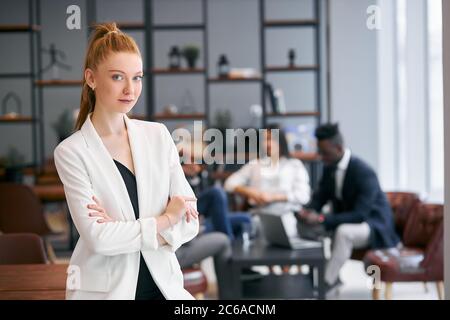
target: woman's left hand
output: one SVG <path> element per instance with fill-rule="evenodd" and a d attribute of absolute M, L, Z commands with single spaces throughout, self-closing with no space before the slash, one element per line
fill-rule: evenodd
<path fill-rule="evenodd" d="M 98 219 L 97 222 L 98 223 L 102 223 L 111 222 L 115 221 L 110 217 L 109 217 L 105 210 L 101 205 L 98 199 L 94 196 L 92 198 L 95 202 L 95 204 L 89 204 L 87 207 L 90 209 L 97 210 L 94 212 L 89 212 L 89 216 L 92 217 L 99 217 L 102 219 Z"/>

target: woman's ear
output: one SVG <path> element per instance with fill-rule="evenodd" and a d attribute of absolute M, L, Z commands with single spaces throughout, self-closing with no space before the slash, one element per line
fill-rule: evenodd
<path fill-rule="evenodd" d="M 87 85 L 93 90 L 95 90 L 95 85 L 96 87 L 94 73 L 92 69 L 88 68 L 87 68 L 84 73 L 84 75 Z"/>

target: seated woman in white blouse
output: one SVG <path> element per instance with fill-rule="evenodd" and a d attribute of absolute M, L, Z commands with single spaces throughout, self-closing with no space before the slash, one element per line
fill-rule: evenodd
<path fill-rule="evenodd" d="M 302 162 L 291 157 L 289 151 L 286 137 L 284 132 L 280 129 L 278 135 L 272 134 L 272 130 L 266 130 L 264 137 L 264 146 L 267 157 L 252 160 L 230 176 L 226 181 L 224 186 L 226 191 L 239 194 L 247 198 L 250 205 L 260 207 L 270 205 L 277 203 L 277 206 L 282 203 L 283 209 L 290 210 L 295 212 L 300 210 L 302 206 L 309 202 L 311 192 L 308 174 Z M 268 129 L 279 129 L 275 125 Z"/>

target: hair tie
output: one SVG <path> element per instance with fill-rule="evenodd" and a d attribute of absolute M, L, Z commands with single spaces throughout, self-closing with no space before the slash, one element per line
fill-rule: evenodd
<path fill-rule="evenodd" d="M 110 32 L 109 30 L 107 34 L 114 33 L 118 34 L 118 31 L 116 30 L 111 30 Z"/>

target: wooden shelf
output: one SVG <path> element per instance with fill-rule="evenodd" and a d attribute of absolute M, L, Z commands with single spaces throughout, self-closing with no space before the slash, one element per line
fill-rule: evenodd
<path fill-rule="evenodd" d="M 0 25 L 0 32 L 24 32 L 39 31 L 41 30 L 41 26 L 37 25 L 16 24 L 10 24 L 12 25 Z"/>
<path fill-rule="evenodd" d="M 288 112 L 284 113 L 271 113 L 265 115 L 268 117 L 305 117 L 316 116 L 320 116 L 320 112 Z"/>
<path fill-rule="evenodd" d="M 205 25 L 203 24 L 164 24 L 162 25 L 153 25 L 151 28 L 154 30 L 177 30 L 181 31 L 186 30 L 201 30 L 205 29 Z M 141 22 L 118 22 L 117 25 L 119 29 L 126 30 L 145 30 L 145 24 Z"/>
<path fill-rule="evenodd" d="M 41 86 L 81 86 L 82 84 L 82 80 L 39 80 L 35 82 L 36 85 Z"/>
<path fill-rule="evenodd" d="M 160 68 L 156 68 L 152 70 L 153 75 L 154 74 L 163 75 L 179 75 L 198 74 L 202 74 L 205 72 L 205 68 L 196 68 L 188 69 L 190 68 L 176 69 L 171 69 L 167 68 L 167 69 Z"/>
<path fill-rule="evenodd" d="M 269 20 L 264 22 L 264 26 L 267 27 L 292 27 L 311 26 L 316 26 L 318 25 L 318 21 L 314 19 L 303 19 L 301 20 Z"/>
<path fill-rule="evenodd" d="M 145 28 L 145 24 L 140 22 L 118 22 L 117 25 L 119 29 L 124 30 L 144 30 Z"/>
<path fill-rule="evenodd" d="M 159 30 L 161 31 L 168 30 L 175 30 L 179 31 L 188 30 L 201 30 L 205 29 L 205 25 L 203 24 L 168 24 L 164 25 L 154 25 L 151 27 L 155 30 Z"/>
<path fill-rule="evenodd" d="M 262 78 L 260 77 L 242 78 L 234 78 L 222 77 L 218 77 L 216 78 L 209 78 L 208 81 L 214 83 L 219 83 L 224 82 L 222 83 L 235 82 L 258 82 L 262 81 Z"/>
<path fill-rule="evenodd" d="M 303 66 L 269 66 L 265 68 L 265 71 L 270 72 L 296 72 L 311 71 L 315 71 L 319 70 L 318 66 L 316 65 L 311 65 L 309 66 L 305 65 Z"/>
<path fill-rule="evenodd" d="M 159 114 L 155 114 L 154 117 L 155 120 L 204 120 L 206 117 L 204 113 L 181 114 L 165 114 L 161 113 Z"/>
<path fill-rule="evenodd" d="M 36 120 L 29 116 L 7 116 L 4 115 L 0 116 L 0 123 L 27 123 L 35 121 Z"/>

